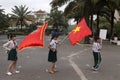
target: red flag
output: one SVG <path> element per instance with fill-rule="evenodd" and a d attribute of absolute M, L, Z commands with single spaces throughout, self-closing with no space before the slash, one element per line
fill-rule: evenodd
<path fill-rule="evenodd" d="M 86 23 L 85 19 L 83 18 L 77 25 L 70 33 L 69 35 L 69 39 L 72 45 L 74 45 L 78 42 L 85 38 L 87 36 L 92 34 L 91 30 L 89 28 Z"/>
<path fill-rule="evenodd" d="M 34 31 L 24 38 L 21 42 L 18 48 L 19 52 L 20 51 L 26 48 L 33 47 L 43 47 L 44 45 L 44 33 L 48 23 L 46 22 L 45 24 L 40 27 L 38 27 L 36 31 Z"/>

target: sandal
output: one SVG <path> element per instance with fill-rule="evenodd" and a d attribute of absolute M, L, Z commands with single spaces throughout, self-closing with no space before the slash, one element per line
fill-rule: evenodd
<path fill-rule="evenodd" d="M 13 74 L 10 72 L 5 73 L 9 76 L 11 76 Z"/>
<path fill-rule="evenodd" d="M 49 73 L 54 74 L 56 72 L 52 71 L 49 71 Z"/>
<path fill-rule="evenodd" d="M 16 74 L 20 73 L 20 71 L 15 71 L 14 74 Z"/>

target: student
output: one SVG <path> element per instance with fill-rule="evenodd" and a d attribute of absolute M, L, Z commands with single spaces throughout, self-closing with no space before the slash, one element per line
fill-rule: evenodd
<path fill-rule="evenodd" d="M 96 71 L 96 69 L 97 71 L 101 62 L 101 54 L 100 53 L 101 49 L 100 40 L 97 36 L 96 38 L 95 36 L 92 48 L 93 52 L 94 62 L 94 66 L 91 68 Z"/>
<path fill-rule="evenodd" d="M 11 69 L 13 68 L 13 72 L 14 74 L 17 73 L 21 72 L 16 70 L 17 58 L 17 52 L 16 47 L 17 49 L 17 44 L 15 35 L 10 35 L 10 41 L 9 41 L 2 46 L 7 50 L 8 56 L 8 61 L 10 61 L 10 65 L 9 63 L 8 68 L 6 74 L 10 76 L 11 75 L 12 75 Z"/>
<path fill-rule="evenodd" d="M 53 73 L 52 74 L 56 72 L 55 65 L 55 64 L 57 60 L 57 47 L 58 41 L 57 40 L 58 36 L 54 35 L 56 36 L 52 36 L 50 43 L 48 47 L 49 48 L 48 61 L 52 63 L 51 64 L 49 68 L 49 73 Z"/>

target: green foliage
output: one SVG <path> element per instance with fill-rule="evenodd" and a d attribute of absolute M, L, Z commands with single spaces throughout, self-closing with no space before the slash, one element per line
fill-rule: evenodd
<path fill-rule="evenodd" d="M 100 17 L 99 20 L 100 24 L 99 25 L 99 29 L 107 29 L 107 37 L 110 37 L 110 24 L 106 18 L 104 17 Z M 96 29 L 96 24 L 97 24 L 95 20 L 93 28 L 93 34 L 96 35 L 96 33 L 98 36 L 99 34 L 98 35 L 97 32 L 97 27 Z"/>
<path fill-rule="evenodd" d="M 11 34 L 18 35 L 27 35 L 27 33 L 23 32 L 10 32 Z"/>
<path fill-rule="evenodd" d="M 1 29 L 9 27 L 8 20 L 9 22 L 9 18 L 8 15 L 7 15 L 4 13 L 4 9 L 0 9 L 0 27 Z M 0 7 L 1 7 L 1 6 L 0 5 Z"/>
<path fill-rule="evenodd" d="M 67 29 L 68 25 L 67 20 L 64 16 L 62 11 L 58 11 L 58 10 L 59 9 L 56 8 L 52 9 L 49 15 L 50 17 L 48 20 L 50 25 L 54 26 L 53 27 L 53 28 L 60 29 L 61 27 L 62 26 Z"/>
<path fill-rule="evenodd" d="M 52 30 L 53 29 L 46 29 L 45 32 L 46 35 L 50 35 Z"/>
<path fill-rule="evenodd" d="M 120 21 L 116 23 L 115 26 L 115 32 L 120 39 Z"/>
<path fill-rule="evenodd" d="M 8 32 L 12 34 L 19 35 L 26 35 L 32 32 L 33 32 L 33 30 L 25 29 L 21 30 L 23 31 L 18 30 L 14 30 L 8 29 Z"/>
<path fill-rule="evenodd" d="M 77 21 L 78 22 L 81 18 L 85 17 L 87 20 L 91 14 L 95 14 L 96 11 L 101 8 L 101 5 L 98 6 L 99 1 L 101 4 L 100 0 L 52 0 L 51 5 L 53 6 L 51 7 L 56 7 L 57 6 L 58 7 L 63 5 L 67 3 L 68 3 L 64 11 L 65 16 L 67 16 L 69 18 L 74 18 L 76 22 Z"/>
<path fill-rule="evenodd" d="M 64 11 L 64 15 L 68 18 L 74 18 L 76 22 L 77 20 L 77 23 L 80 19 L 81 18 L 84 16 L 84 6 L 83 8 L 84 2 L 78 1 L 71 1 L 67 6 Z"/>
<path fill-rule="evenodd" d="M 20 6 L 14 6 L 14 8 L 12 8 L 13 15 L 12 13 L 11 16 L 12 14 L 11 18 L 15 18 L 13 19 L 16 20 L 18 25 L 21 25 L 21 29 L 22 29 L 22 26 L 25 25 L 26 25 L 25 19 L 26 21 L 27 17 L 31 12 L 32 11 L 28 11 L 28 7 L 24 6 L 26 5 L 22 5 Z"/>
<path fill-rule="evenodd" d="M 99 21 L 100 19 L 100 22 L 99 27 L 105 29 L 110 29 L 110 24 L 107 20 L 106 18 L 102 17 L 100 17 Z"/>

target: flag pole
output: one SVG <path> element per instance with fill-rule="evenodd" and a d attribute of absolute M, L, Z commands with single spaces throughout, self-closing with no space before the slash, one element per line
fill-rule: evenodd
<path fill-rule="evenodd" d="M 68 38 L 69 34 L 65 36 L 61 42 L 61 44 Z"/>
<path fill-rule="evenodd" d="M 67 33 L 69 34 L 65 36 L 61 42 L 61 44 L 67 39 L 72 29 L 71 29 L 69 33 Z"/>
<path fill-rule="evenodd" d="M 67 36 L 65 36 L 61 42 L 61 44 L 67 39 L 72 29 L 71 29 Z M 76 25 L 77 25 L 77 24 L 76 23 Z M 73 26 L 73 28 L 74 28 L 74 27 Z"/>

